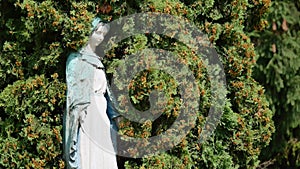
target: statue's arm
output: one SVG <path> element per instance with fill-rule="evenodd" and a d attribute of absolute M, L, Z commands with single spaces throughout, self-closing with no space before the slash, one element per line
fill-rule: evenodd
<path fill-rule="evenodd" d="M 76 53 L 72 54 L 70 54 L 69 58 L 68 56 L 66 77 L 67 79 L 67 95 L 70 104 L 68 105 L 70 110 L 76 108 L 74 107 L 79 107 L 82 109 L 86 108 L 90 102 L 90 100 L 89 96 L 90 96 L 92 81 L 91 83 L 92 78 L 92 74 L 90 70 L 88 70 L 89 67 L 79 58 L 80 54 Z"/>

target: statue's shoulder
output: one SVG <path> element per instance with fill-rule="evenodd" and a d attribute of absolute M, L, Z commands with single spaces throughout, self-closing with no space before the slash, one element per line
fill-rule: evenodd
<path fill-rule="evenodd" d="M 67 66 L 70 66 L 70 64 L 74 64 L 75 61 L 76 63 L 79 59 L 81 55 L 79 52 L 73 52 L 69 54 L 67 60 L 67 64 L 66 62 Z"/>
<path fill-rule="evenodd" d="M 78 52 L 72 52 L 74 53 L 70 53 L 68 56 L 66 64 L 66 71 L 67 77 L 70 76 L 71 76 L 75 75 L 78 70 L 80 70 L 80 67 L 82 67 L 80 61 L 80 57 L 81 59 L 80 55 L 82 55 Z"/>

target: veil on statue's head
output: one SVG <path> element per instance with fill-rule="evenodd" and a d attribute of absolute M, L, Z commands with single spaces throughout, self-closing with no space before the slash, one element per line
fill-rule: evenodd
<path fill-rule="evenodd" d="M 95 17 L 92 22 L 92 32 L 96 29 L 97 25 L 101 22 L 101 18 L 97 17 Z"/>
<path fill-rule="evenodd" d="M 98 39 L 95 37 L 99 36 L 97 37 L 103 36 L 105 38 L 106 34 L 110 31 L 110 26 L 109 21 L 102 20 L 101 18 L 97 17 L 95 17 L 92 22 L 91 25 L 92 23 L 91 33 L 89 38 L 90 38 L 89 42 L 87 43 L 94 45 L 96 43 L 100 43 L 98 44 L 96 44 L 96 45 L 95 48 L 92 49 L 96 51 L 92 51 L 102 58 L 103 59 L 104 54 L 101 48 L 99 48 L 99 45 L 103 42 L 97 42 L 93 41 L 93 39 Z M 103 41 L 104 39 L 102 40 Z"/>
<path fill-rule="evenodd" d="M 92 33 L 99 27 L 99 23 L 103 23 L 103 27 L 104 25 L 109 31 L 109 27 L 108 23 L 110 22 L 100 19 L 102 18 L 96 17 L 95 17 L 92 22 L 92 29 L 91 33 Z"/>

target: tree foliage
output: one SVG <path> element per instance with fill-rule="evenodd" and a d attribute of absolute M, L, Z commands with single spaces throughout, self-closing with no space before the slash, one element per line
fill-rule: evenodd
<path fill-rule="evenodd" d="M 252 70 L 257 58 L 254 46 L 248 35 L 252 30 L 263 30 L 267 24 L 264 18 L 271 2 L 267 0 L 239 0 L 216 1 L 212 0 L 200 1 L 170 0 L 166 1 L 152 0 L 143 1 L 135 0 L 121 1 L 117 0 L 109 1 L 89 1 L 19 0 L 1 1 L 1 37 L 0 79 L 0 108 L 1 114 L 0 141 L 0 167 L 11 168 L 63 168 L 61 141 L 61 119 L 65 102 L 65 77 L 64 73 L 66 57 L 70 51 L 77 50 L 85 43 L 91 29 L 90 23 L 96 14 L 106 20 L 114 20 L 127 15 L 139 12 L 162 12 L 185 18 L 207 34 L 211 43 L 215 45 L 225 69 L 228 93 L 223 115 L 221 121 L 213 135 L 208 141 L 199 146 L 198 139 L 211 103 L 211 91 L 206 69 L 199 56 L 182 44 L 167 36 L 152 34 L 139 35 L 126 39 L 108 53 L 105 63 L 111 74 L 120 60 L 128 55 L 145 48 L 151 47 L 170 50 L 181 58 L 183 63 L 188 65 L 196 78 L 201 95 L 199 97 L 201 101 L 196 125 L 178 145 L 170 150 L 155 156 L 138 159 L 125 159 L 125 168 L 256 168 L 260 162 L 258 158 L 261 151 L 269 142 L 274 129 L 272 118 L 273 114 L 264 95 L 264 89 L 252 77 Z M 152 122 L 146 121 L 143 125 L 124 120 L 119 132 L 131 136 L 147 138 L 166 130 L 178 112 L 179 96 L 173 93 L 177 89 L 172 87 L 172 77 L 159 71 L 145 71 L 138 75 L 134 84 L 134 90 L 130 93 L 137 108 L 146 109 L 148 105 L 147 100 L 147 92 L 137 92 L 147 89 L 162 89 L 173 101 L 168 104 L 168 110 L 163 113 L 159 121 Z"/>
<path fill-rule="evenodd" d="M 255 70 L 255 76 L 258 81 L 265 86 L 268 99 L 271 104 L 271 109 L 275 112 L 274 121 L 276 125 L 276 132 L 269 147 L 264 152 L 262 157 L 266 160 L 275 159 L 276 161 L 273 167 L 284 168 L 293 167 L 297 168 L 300 167 L 300 134 L 300 124 L 299 120 L 300 116 L 300 99 L 299 95 L 300 91 L 299 85 L 300 75 L 300 59 L 299 55 L 300 49 L 299 43 L 300 33 L 300 23 L 298 18 L 300 17 L 300 1 L 285 1 L 275 0 L 272 4 L 268 17 L 269 25 L 266 30 L 257 34 L 257 32 L 253 34 L 253 41 L 256 43 L 259 56 Z"/>

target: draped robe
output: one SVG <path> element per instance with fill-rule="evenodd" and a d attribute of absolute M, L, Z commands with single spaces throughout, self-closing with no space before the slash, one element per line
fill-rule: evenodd
<path fill-rule="evenodd" d="M 67 92 L 67 102 L 66 111 L 64 115 L 64 122 L 63 129 L 64 131 L 63 138 L 64 156 L 66 163 L 67 168 L 75 168 L 80 169 L 80 155 L 78 139 L 79 141 L 79 135 L 80 121 L 83 120 L 87 112 L 87 108 L 91 103 L 91 97 L 95 92 L 93 88 L 93 84 L 94 72 L 95 69 L 105 69 L 99 58 L 95 53 L 84 50 L 80 50 L 82 51 L 75 53 L 71 53 L 68 58 L 66 68 Z M 111 126 L 115 132 L 116 127 L 113 119 L 120 115 L 114 110 L 116 110 L 112 105 L 113 97 L 107 88 L 108 92 L 107 91 L 105 95 L 107 107 L 106 113 L 110 120 Z M 113 139 L 115 145 L 116 140 Z M 116 138 L 113 135 L 112 138 Z"/>

